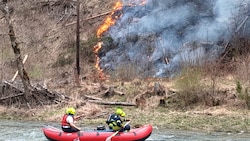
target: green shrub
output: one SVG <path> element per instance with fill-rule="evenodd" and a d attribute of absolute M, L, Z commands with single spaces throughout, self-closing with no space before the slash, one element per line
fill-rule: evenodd
<path fill-rule="evenodd" d="M 239 95 L 242 95 L 242 86 L 240 82 L 238 80 L 236 83 L 236 90 Z"/>
<path fill-rule="evenodd" d="M 240 96 L 238 97 L 245 101 L 245 102 L 247 106 L 249 110 L 250 108 L 250 96 L 248 90 L 248 88 L 243 88 L 242 84 L 238 81 L 236 83 L 236 88 L 237 94 Z"/>
<path fill-rule="evenodd" d="M 174 87 L 177 89 L 178 93 L 178 99 L 179 99 L 181 103 L 178 104 L 181 104 L 183 106 L 190 106 L 194 104 L 202 101 L 202 99 L 201 95 L 204 91 L 204 87 L 202 84 L 201 79 L 202 73 L 199 68 L 195 67 L 186 67 L 188 68 L 184 68 L 181 73 L 178 77 L 174 83 Z"/>
<path fill-rule="evenodd" d="M 248 91 L 248 88 L 245 89 L 245 94 L 244 98 L 246 102 L 247 108 L 250 109 L 250 95 Z"/>

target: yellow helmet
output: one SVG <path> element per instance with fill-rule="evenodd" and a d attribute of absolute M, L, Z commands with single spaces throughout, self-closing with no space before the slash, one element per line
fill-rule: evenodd
<path fill-rule="evenodd" d="M 74 115 L 75 113 L 75 109 L 72 107 L 66 109 L 66 114 L 69 114 Z"/>
<path fill-rule="evenodd" d="M 122 116 L 123 117 L 127 116 L 126 115 L 125 113 L 121 108 L 117 108 L 115 113 L 118 115 Z"/>

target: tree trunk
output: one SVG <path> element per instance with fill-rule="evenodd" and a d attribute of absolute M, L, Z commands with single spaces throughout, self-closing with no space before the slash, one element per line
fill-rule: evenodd
<path fill-rule="evenodd" d="M 11 45 L 15 55 L 17 66 L 19 73 L 19 75 L 22 81 L 24 87 L 25 95 L 25 97 L 28 104 L 29 102 L 28 100 L 31 95 L 32 97 L 32 92 L 33 88 L 30 83 L 30 81 L 26 71 L 25 72 L 24 66 L 22 62 L 21 54 L 20 50 L 18 46 L 18 43 L 16 42 L 16 38 L 13 26 L 11 22 L 10 12 L 9 7 L 7 1 L 8 0 L 3 0 L 4 8 L 2 11 L 4 12 L 7 25 L 8 25 L 9 31 L 9 38 L 10 36 Z"/>

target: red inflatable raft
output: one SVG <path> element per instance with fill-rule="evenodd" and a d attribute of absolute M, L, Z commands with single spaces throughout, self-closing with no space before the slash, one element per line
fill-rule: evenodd
<path fill-rule="evenodd" d="M 53 141 L 104 141 L 109 137 L 114 134 L 114 132 L 103 130 L 83 131 L 72 133 L 68 133 L 64 132 L 60 129 L 50 126 L 44 126 L 42 129 L 44 134 L 48 140 Z M 129 132 L 120 132 L 113 137 L 112 137 L 111 141 L 143 141 L 145 140 L 151 135 L 152 131 L 153 130 L 151 125 L 145 125 L 138 128 L 131 129 Z"/>

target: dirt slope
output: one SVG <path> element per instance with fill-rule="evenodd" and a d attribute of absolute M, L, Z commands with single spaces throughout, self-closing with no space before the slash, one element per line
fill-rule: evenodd
<path fill-rule="evenodd" d="M 74 61 L 74 56 L 71 55 L 69 51 L 74 50 L 75 38 L 76 24 L 71 24 L 76 21 L 76 0 L 57 0 L 53 1 L 43 0 L 14 0 L 9 2 L 12 12 L 11 16 L 18 42 L 21 50 L 22 56 L 28 55 L 28 58 L 25 64 L 25 66 L 32 79 L 59 78 L 63 73 L 71 74 L 75 64 L 66 65 L 63 67 L 53 67 L 58 61 L 69 58 Z M 80 0 L 80 20 L 85 20 L 80 22 L 81 29 L 80 30 L 80 38 L 82 42 L 87 41 L 89 37 L 94 36 L 98 27 L 102 22 L 106 15 L 101 16 L 87 20 L 86 19 L 106 12 L 112 10 L 114 0 L 105 0 L 101 1 L 95 0 L 88 1 Z M 0 35 L 1 57 L 0 61 L 2 65 L 1 70 L 2 74 L 0 79 L 5 80 L 10 80 L 13 76 L 16 70 L 14 60 L 15 60 L 13 52 L 10 45 L 9 37 L 7 36 L 8 30 L 4 17 L 4 14 L 0 12 Z M 86 66 L 82 66 L 83 70 Z"/>

